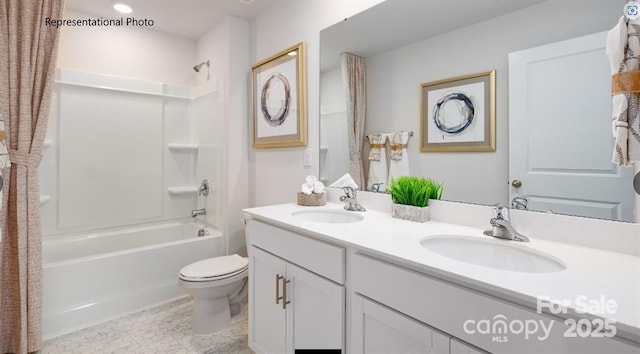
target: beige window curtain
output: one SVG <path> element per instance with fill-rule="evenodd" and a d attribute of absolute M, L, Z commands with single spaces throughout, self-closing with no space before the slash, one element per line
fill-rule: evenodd
<path fill-rule="evenodd" d="M 365 62 L 364 58 L 350 53 L 341 53 L 341 65 L 347 100 L 348 142 L 349 146 L 350 174 L 360 189 L 365 189 L 362 155 L 362 148 L 365 128 L 366 92 L 366 83 Z"/>
<path fill-rule="evenodd" d="M 46 18 L 62 19 L 63 0 L 3 0 L 0 5 L 0 110 L 5 123 L 6 141 L 11 165 L 1 171 L 5 181 L 0 219 L 2 223 L 2 240 L 0 246 L 0 353 L 21 353 L 34 352 L 41 349 L 42 290 L 41 229 L 40 222 L 38 168 L 41 157 L 50 106 L 57 50 L 58 30 L 54 27 L 44 25 Z"/>

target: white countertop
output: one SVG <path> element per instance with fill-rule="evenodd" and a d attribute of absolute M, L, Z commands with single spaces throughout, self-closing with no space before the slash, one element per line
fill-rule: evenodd
<path fill-rule="evenodd" d="M 343 210 L 341 204 L 330 203 L 322 207 L 303 207 L 292 203 L 245 209 L 245 213 L 254 219 L 262 221 L 326 241 L 346 246 L 392 262 L 502 299 L 520 304 L 535 310 L 538 298 L 543 297 L 563 301 L 572 301 L 566 308 L 572 316 L 615 320 L 617 336 L 640 343 L 640 257 L 614 252 L 533 238 L 527 243 L 495 239 L 482 235 L 482 229 L 433 221 L 418 223 L 392 218 L 389 213 L 370 210 L 360 213 L 365 219 L 352 223 L 322 223 L 306 221 L 291 215 L 295 211 L 326 209 Z M 421 247 L 420 240 L 431 235 L 468 235 L 498 243 L 540 251 L 559 259 L 566 264 L 566 270 L 550 273 L 526 273 L 478 266 L 445 257 Z M 615 302 L 618 308 L 613 312 L 599 311 L 592 306 L 601 299 Z M 585 314 L 575 314 L 581 300 L 587 300 L 593 310 Z M 556 317 L 565 318 L 562 313 Z"/>

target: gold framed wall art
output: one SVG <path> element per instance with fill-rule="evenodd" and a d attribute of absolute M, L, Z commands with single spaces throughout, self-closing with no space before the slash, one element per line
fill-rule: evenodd
<path fill-rule="evenodd" d="M 483 151 L 495 151 L 495 70 L 457 77 L 421 84 L 421 152 L 460 152 Z"/>
<path fill-rule="evenodd" d="M 257 63 L 252 66 L 253 146 L 255 148 L 262 148 L 303 146 L 307 145 L 307 117 L 306 98 L 307 94 L 306 79 L 306 60 L 304 43 L 301 42 Z"/>

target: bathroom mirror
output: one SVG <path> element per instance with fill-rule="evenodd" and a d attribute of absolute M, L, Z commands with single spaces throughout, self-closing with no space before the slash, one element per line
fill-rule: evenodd
<path fill-rule="evenodd" d="M 610 30 L 621 15 L 622 4 L 598 1 L 564 0 L 525 0 L 509 1 L 483 0 L 465 3 L 462 11 L 459 2 L 388 0 L 321 31 L 320 38 L 321 85 L 320 110 L 320 177 L 330 183 L 349 169 L 345 112 L 346 106 L 339 61 L 339 53 L 350 52 L 366 58 L 367 87 L 367 117 L 365 135 L 380 132 L 411 131 L 415 133 L 408 143 L 410 174 L 429 177 L 444 183 L 443 199 L 480 204 L 511 203 L 513 192 L 509 173 L 510 146 L 516 143 L 510 135 L 509 72 L 509 54 L 531 48 Z M 420 152 L 420 84 L 482 72 L 496 70 L 496 152 Z M 571 127 L 569 133 L 563 125 L 549 126 L 550 138 L 564 131 L 578 141 L 592 142 L 593 136 L 583 134 L 579 127 Z M 611 220 L 632 221 L 632 210 L 624 213 L 612 213 Z M 550 208 L 553 212 L 595 217 L 603 217 L 590 214 L 590 210 L 571 212 Z M 605 136 L 610 135 L 610 114 L 601 117 Z M 598 153 L 599 163 L 607 164 L 611 151 Z M 538 158 L 553 157 L 554 150 L 538 154 Z M 368 146 L 366 140 L 363 144 L 363 156 L 366 161 Z M 628 185 L 628 195 L 633 196 L 632 181 Z M 632 175 L 633 170 L 625 167 L 625 173 Z M 607 58 L 601 58 L 602 63 L 608 67 Z M 555 84 L 551 76 L 545 84 Z M 527 141 L 530 136 L 516 138 Z M 365 176 L 369 169 L 365 160 Z M 562 173 L 561 165 L 555 171 Z M 568 102 L 567 106 L 581 102 Z"/>

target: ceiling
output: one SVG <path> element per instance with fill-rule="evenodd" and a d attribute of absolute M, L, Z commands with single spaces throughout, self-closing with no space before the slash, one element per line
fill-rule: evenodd
<path fill-rule="evenodd" d="M 194 39 L 200 38 L 228 15 L 230 15 L 247 20 L 251 20 L 266 9 L 281 0 L 66 0 L 66 8 L 91 15 L 106 18 L 133 17 L 137 19 L 146 19 L 154 21 L 153 29 L 159 30 Z M 128 4 L 134 11 L 130 14 L 120 14 L 114 10 L 113 6 L 116 2 Z"/>
<path fill-rule="evenodd" d="M 546 0 L 483 0 L 463 1 L 441 0 L 387 0 L 363 12 L 321 31 L 321 70 L 336 67 L 339 63 L 339 53 L 349 52 L 365 57 L 429 38 L 515 11 L 540 3 Z"/>

